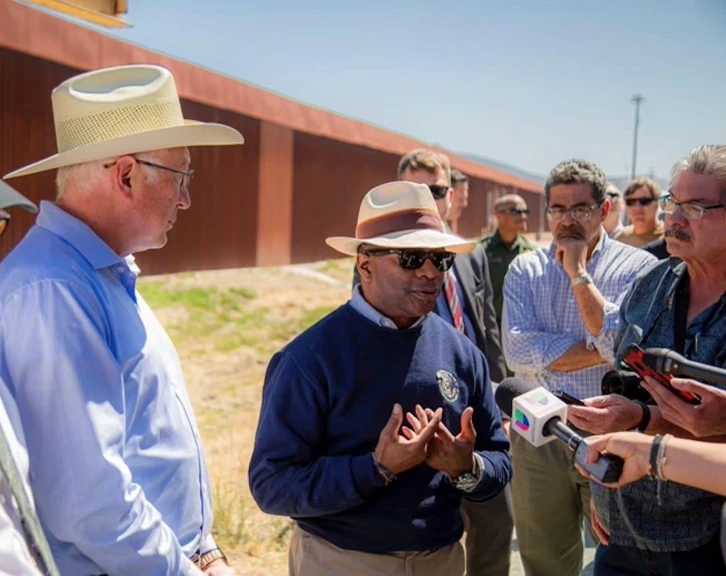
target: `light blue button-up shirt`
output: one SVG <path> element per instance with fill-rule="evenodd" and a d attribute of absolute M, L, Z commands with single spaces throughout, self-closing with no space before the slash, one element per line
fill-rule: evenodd
<path fill-rule="evenodd" d="M 61 573 L 78 576 L 106 573 L 172 575 L 191 573 L 190 555 L 214 547 L 211 537 L 212 515 L 209 481 L 196 421 L 187 394 L 179 358 L 165 331 L 136 289 L 136 270 L 131 258 L 121 259 L 89 227 L 51 203 L 43 202 L 35 225 L 0 265 L 0 378 L 15 399 L 25 433 L 30 461 L 30 477 L 39 514 Z"/>
<path fill-rule="evenodd" d="M 502 327 L 502 340 L 506 361 L 517 377 L 548 389 L 559 388 L 579 398 L 585 398 L 600 395 L 602 378 L 613 367 L 615 359 L 615 339 L 618 333 L 620 304 L 636 278 L 655 261 L 655 257 L 645 251 L 610 239 L 604 232 L 585 266 L 604 299 L 603 326 L 601 333 L 593 337 L 586 328 L 576 301 L 570 279 L 561 264 L 556 261 L 556 245 L 519 255 L 511 264 L 504 281 L 504 305 Z M 546 368 L 577 343 L 585 343 L 590 350 L 597 349 L 604 360 L 602 364 L 570 372 L 555 372 Z"/>

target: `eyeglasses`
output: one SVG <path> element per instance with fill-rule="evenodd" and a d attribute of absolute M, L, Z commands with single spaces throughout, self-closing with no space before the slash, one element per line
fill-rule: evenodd
<path fill-rule="evenodd" d="M 620 194 L 615 192 L 608 192 L 607 195 L 609 198 L 614 200 L 615 199 L 620 198 Z"/>
<path fill-rule="evenodd" d="M 554 207 L 547 207 L 545 210 L 549 217 L 554 222 L 559 222 L 565 219 L 566 215 L 569 214 L 573 220 L 580 222 L 587 222 L 591 217 L 592 211 L 600 207 L 602 202 L 599 202 L 590 206 L 576 206 L 572 208 Z"/>
<path fill-rule="evenodd" d="M 522 209 L 514 208 L 508 208 L 510 209 L 501 210 L 500 213 L 506 213 L 513 217 L 519 217 L 523 215 L 530 215 L 530 209 L 526 208 Z"/>
<path fill-rule="evenodd" d="M 452 253 L 444 251 L 431 251 L 413 250 L 391 249 L 372 249 L 362 251 L 365 255 L 374 256 L 397 255 L 399 260 L 399 264 L 403 269 L 410 270 L 420 269 L 428 258 L 439 272 L 445 272 L 449 270 L 453 264 L 456 255 Z"/>
<path fill-rule="evenodd" d="M 706 212 L 715 209 L 724 208 L 723 204 L 706 206 L 693 202 L 678 202 L 669 195 L 667 195 L 660 198 L 660 205 L 664 212 L 670 214 L 675 212 L 676 208 L 680 207 L 682 212 L 686 219 L 691 220 L 698 220 L 702 218 Z"/>
<path fill-rule="evenodd" d="M 9 226 L 10 222 L 10 215 L 4 210 L 0 209 L 0 236 L 1 238 Z"/>
<path fill-rule="evenodd" d="M 182 179 L 180 183 L 180 188 L 186 192 L 188 192 L 190 185 L 195 173 L 193 169 L 186 171 L 179 170 L 151 162 L 132 156 L 136 161 L 138 163 L 151 167 L 168 171 L 175 174 L 181 175 Z M 117 161 L 103 165 L 106 169 L 116 164 Z"/>
<path fill-rule="evenodd" d="M 445 198 L 451 186 L 446 185 L 430 184 L 428 186 L 434 199 L 440 200 Z"/>
<path fill-rule="evenodd" d="M 652 198 L 635 198 L 625 199 L 625 203 L 627 207 L 632 207 L 638 205 L 644 207 L 648 206 L 653 203 L 656 199 Z"/>

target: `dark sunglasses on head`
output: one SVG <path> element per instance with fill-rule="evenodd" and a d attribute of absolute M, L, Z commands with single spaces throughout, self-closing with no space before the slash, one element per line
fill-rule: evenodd
<path fill-rule="evenodd" d="M 626 206 L 631 207 L 638 205 L 643 206 L 643 207 L 648 206 L 654 202 L 655 202 L 655 198 L 631 198 L 625 200 Z"/>
<path fill-rule="evenodd" d="M 9 226 L 10 222 L 10 215 L 4 210 L 0 209 L 0 237 L 3 235 Z"/>
<path fill-rule="evenodd" d="M 615 199 L 620 197 L 620 194 L 615 192 L 608 192 L 607 195 L 609 198 L 614 200 Z"/>
<path fill-rule="evenodd" d="M 397 255 L 399 260 L 399 264 L 403 269 L 410 270 L 420 269 L 428 258 L 439 272 L 445 272 L 449 270 L 453 264 L 455 258 L 455 254 L 444 251 L 433 251 L 397 249 L 370 249 L 362 251 L 365 255 L 374 256 Z"/>
<path fill-rule="evenodd" d="M 448 185 L 430 184 L 428 186 L 430 190 L 433 197 L 438 200 L 445 198 L 450 188 Z"/>

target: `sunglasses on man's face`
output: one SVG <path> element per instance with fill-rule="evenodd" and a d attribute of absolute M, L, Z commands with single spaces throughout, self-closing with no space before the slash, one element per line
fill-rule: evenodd
<path fill-rule="evenodd" d="M 416 250 L 394 249 L 375 249 L 362 252 L 370 256 L 398 255 L 399 264 L 403 269 L 410 270 L 420 269 L 428 258 L 439 272 L 445 272 L 449 270 L 453 264 L 455 258 L 455 254 L 444 251 L 430 251 Z"/>
<path fill-rule="evenodd" d="M 439 200 L 445 198 L 450 188 L 448 185 L 433 184 L 429 184 L 428 186 L 434 199 Z"/>
<path fill-rule="evenodd" d="M 513 217 L 520 217 L 523 215 L 528 216 L 530 213 L 530 209 L 526 208 L 523 209 L 519 208 L 511 208 L 503 211 L 503 212 L 508 214 Z"/>
<path fill-rule="evenodd" d="M 638 205 L 644 207 L 648 206 L 656 200 L 653 198 L 631 198 L 625 200 L 626 206 L 631 207 Z"/>
<path fill-rule="evenodd" d="M 10 215 L 4 210 L 0 209 L 0 237 L 3 235 L 9 226 L 10 222 Z"/>

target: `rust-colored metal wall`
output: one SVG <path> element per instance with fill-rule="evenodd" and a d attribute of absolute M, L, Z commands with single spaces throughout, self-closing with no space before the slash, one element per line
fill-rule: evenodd
<path fill-rule="evenodd" d="M 317 136 L 296 132 L 294 146 L 292 241 L 292 263 L 313 261 L 341 256 L 325 244 L 325 238 L 334 235 L 353 235 L 361 200 L 367 191 L 379 184 L 396 179 L 398 156 Z"/>
<path fill-rule="evenodd" d="M 255 265 L 259 142 L 259 121 L 193 102 L 181 101 L 185 116 L 199 120 L 225 123 L 239 129 L 246 138 L 245 146 L 202 148 L 192 149 L 192 158 L 196 176 L 192 188 L 192 209 L 180 214 L 174 230 L 170 233 L 168 246 L 162 251 L 149 251 L 138 255 L 138 262 L 144 273 L 176 272 L 186 270 L 222 268 Z M 50 95 L 52 88 L 80 71 L 0 47 L 0 175 L 54 153 L 56 149 Z M 37 204 L 43 199 L 53 199 L 55 194 L 54 171 L 13 180 L 11 184 Z M 19 209 L 12 209 L 12 226 L 0 241 L 0 259 L 19 241 L 34 221 L 34 217 Z"/>
<path fill-rule="evenodd" d="M 306 262 L 339 256 L 323 242 L 328 235 L 353 234 L 361 198 L 371 187 L 395 178 L 399 155 L 373 148 L 316 135 L 265 122 L 231 111 L 194 101 L 182 100 L 185 116 L 198 120 L 224 123 L 239 129 L 247 140 L 244 146 L 200 148 L 191 149 L 196 176 L 192 188 L 192 209 L 180 214 L 166 248 L 138 254 L 138 262 L 144 273 L 151 274 L 191 270 Z M 56 149 L 50 95 L 53 88 L 80 70 L 0 46 L 0 175 L 54 153 Z M 458 223 L 459 234 L 477 237 L 487 222 L 487 198 L 512 189 L 482 178 L 471 177 L 469 206 Z M 11 184 L 36 203 L 55 196 L 54 171 L 13 180 Z M 19 241 L 34 221 L 34 217 L 21 210 L 12 209 L 13 224 L 0 242 L 0 259 Z M 537 230 L 539 199 L 536 193 L 522 192 L 533 211 L 530 230 Z"/>

